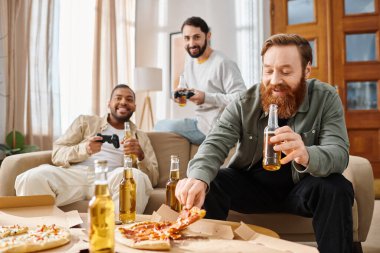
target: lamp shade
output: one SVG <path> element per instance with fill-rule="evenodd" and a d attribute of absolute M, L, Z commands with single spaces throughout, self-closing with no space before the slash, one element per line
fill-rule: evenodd
<path fill-rule="evenodd" d="M 134 77 L 135 90 L 136 92 L 143 91 L 158 91 L 162 90 L 162 70 L 158 68 L 146 67 L 137 67 L 139 68 L 135 68 Z"/>

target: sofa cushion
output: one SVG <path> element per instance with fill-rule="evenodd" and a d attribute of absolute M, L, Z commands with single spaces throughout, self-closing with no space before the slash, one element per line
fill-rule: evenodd
<path fill-rule="evenodd" d="M 154 188 L 153 191 L 150 196 L 149 201 L 144 211 L 144 214 L 151 214 L 154 212 L 152 211 L 157 211 L 161 205 L 166 203 L 166 188 Z"/>
<path fill-rule="evenodd" d="M 163 132 L 147 132 L 154 150 L 158 161 L 159 173 L 159 179 L 157 187 L 165 187 L 168 179 L 170 168 L 170 155 L 178 155 L 180 163 L 180 178 L 186 177 L 187 163 L 188 165 L 190 150 L 190 143 L 183 137 L 173 133 Z"/>

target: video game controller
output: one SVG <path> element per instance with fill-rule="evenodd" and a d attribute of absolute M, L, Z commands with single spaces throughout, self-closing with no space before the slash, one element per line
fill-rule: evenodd
<path fill-rule="evenodd" d="M 98 140 L 97 142 L 103 142 L 101 143 L 107 142 L 113 144 L 114 147 L 118 149 L 120 146 L 119 138 L 118 135 L 114 134 L 110 135 L 103 135 L 99 133 L 96 135 L 99 136 L 103 138 L 102 140 Z"/>
<path fill-rule="evenodd" d="M 193 91 L 189 90 L 188 90 L 186 95 L 187 99 L 188 99 L 195 95 L 195 93 Z"/>
<path fill-rule="evenodd" d="M 176 91 L 174 94 L 174 98 L 179 98 L 181 96 L 185 95 L 187 99 L 188 99 L 195 95 L 195 93 L 193 91 L 189 90 L 185 91 Z"/>

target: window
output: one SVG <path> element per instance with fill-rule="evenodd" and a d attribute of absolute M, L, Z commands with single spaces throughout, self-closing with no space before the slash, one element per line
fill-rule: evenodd
<path fill-rule="evenodd" d="M 61 115 L 61 128 L 64 133 L 75 118 L 81 114 L 91 114 L 92 84 L 92 75 L 94 35 L 95 9 L 96 1 L 88 0 L 66 0 L 60 2 L 59 49 L 59 58 L 60 72 L 59 77 L 60 81 Z"/>

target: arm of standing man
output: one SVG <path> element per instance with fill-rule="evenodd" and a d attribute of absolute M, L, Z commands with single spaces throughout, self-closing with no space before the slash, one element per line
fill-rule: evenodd
<path fill-rule="evenodd" d="M 195 89 L 193 90 L 195 95 L 188 99 L 198 105 L 205 104 L 221 106 L 227 106 L 230 102 L 236 98 L 238 98 L 240 93 L 246 91 L 246 87 L 245 85 L 239 69 L 236 63 L 230 60 L 225 60 L 220 63 L 217 70 L 219 77 L 216 83 L 220 83 L 221 87 L 218 88 L 224 92 L 215 92 L 203 91 Z"/>

